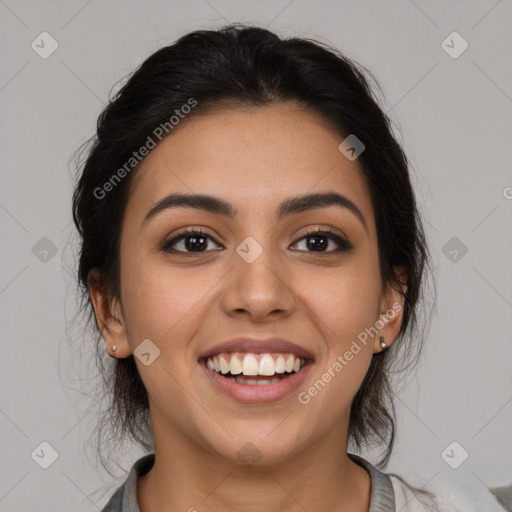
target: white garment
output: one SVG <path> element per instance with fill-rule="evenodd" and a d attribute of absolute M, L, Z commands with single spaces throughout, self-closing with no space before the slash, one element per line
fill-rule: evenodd
<path fill-rule="evenodd" d="M 430 508 L 427 504 L 421 503 L 420 498 L 417 498 L 413 491 L 403 484 L 401 481 L 391 474 L 390 477 L 395 495 L 395 502 L 396 512 L 507 512 L 505 508 L 500 504 L 494 495 L 482 486 L 473 487 L 458 485 L 454 485 L 441 482 L 427 486 L 426 489 L 433 493 L 438 502 L 439 507 L 435 509 Z"/>

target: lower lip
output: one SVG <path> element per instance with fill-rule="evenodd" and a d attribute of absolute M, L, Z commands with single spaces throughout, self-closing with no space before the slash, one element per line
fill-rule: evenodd
<path fill-rule="evenodd" d="M 308 361 L 306 365 L 298 372 L 275 383 L 259 385 L 251 385 L 241 384 L 224 377 L 207 368 L 203 361 L 198 364 L 206 376 L 219 390 L 231 398 L 239 402 L 251 404 L 267 404 L 275 402 L 285 398 L 300 386 L 312 365 L 312 361 Z"/>

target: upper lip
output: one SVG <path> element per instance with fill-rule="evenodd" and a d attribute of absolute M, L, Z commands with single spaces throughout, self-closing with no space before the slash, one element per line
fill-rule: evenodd
<path fill-rule="evenodd" d="M 223 352 L 244 352 L 261 354 L 281 352 L 286 353 L 291 353 L 295 355 L 309 359 L 314 359 L 313 354 L 308 350 L 286 339 L 273 337 L 271 338 L 260 338 L 244 336 L 225 341 L 206 349 L 199 355 L 199 359 L 208 357 Z"/>

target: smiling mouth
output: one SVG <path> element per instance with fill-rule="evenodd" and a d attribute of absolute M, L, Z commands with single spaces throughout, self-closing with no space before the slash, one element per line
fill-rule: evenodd
<path fill-rule="evenodd" d="M 239 384 L 252 385 L 266 385 L 278 382 L 288 378 L 296 373 L 300 372 L 309 362 L 308 358 L 300 357 L 292 353 L 265 353 L 261 354 L 242 352 L 228 352 L 213 355 L 202 359 L 202 363 L 210 370 L 215 372 L 223 377 Z"/>

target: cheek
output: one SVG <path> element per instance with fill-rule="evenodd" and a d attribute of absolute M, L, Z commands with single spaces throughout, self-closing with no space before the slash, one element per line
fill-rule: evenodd
<path fill-rule="evenodd" d="M 131 344 L 135 346 L 146 338 L 152 339 L 162 349 L 171 350 L 178 347 L 180 339 L 186 340 L 191 338 L 190 329 L 197 329 L 199 323 L 193 320 L 203 314 L 206 307 L 208 291 L 213 287 L 216 281 L 214 277 L 205 273 L 200 280 L 194 278 L 192 271 L 176 268 L 171 269 L 167 265 L 160 263 L 150 263 L 146 260 L 143 264 L 133 266 L 137 271 L 130 270 L 127 262 L 122 291 L 128 334 Z"/>
<path fill-rule="evenodd" d="M 377 310 L 380 288 L 375 284 L 379 277 L 369 270 L 355 270 L 351 268 L 337 268 L 328 276 L 315 280 L 315 285 L 307 295 L 308 305 L 312 311 L 315 323 L 321 333 L 323 346 L 321 358 L 318 362 L 318 378 L 313 381 L 309 388 L 302 389 L 299 402 L 306 405 L 306 410 L 315 412 L 309 416 L 318 416 L 318 421 L 329 425 L 339 420 L 340 415 L 348 414 L 351 403 L 366 375 L 373 355 L 372 338 L 364 335 L 366 329 L 373 325 L 377 319 Z"/>
<path fill-rule="evenodd" d="M 318 325 L 320 326 L 325 337 L 330 354 L 334 353 L 339 354 L 345 352 L 353 340 L 362 332 L 374 324 L 378 317 L 378 307 L 380 295 L 379 276 L 372 268 L 361 266 L 359 269 L 352 267 L 334 269 L 330 272 L 315 276 L 311 286 L 306 287 L 305 303 L 319 319 Z"/>

